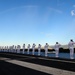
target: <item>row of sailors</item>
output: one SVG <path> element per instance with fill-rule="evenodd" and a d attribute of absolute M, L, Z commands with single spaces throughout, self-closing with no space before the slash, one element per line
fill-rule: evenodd
<path fill-rule="evenodd" d="M 74 59 L 74 46 L 75 42 L 71 39 L 69 43 L 68 42 L 68 46 L 70 51 L 70 58 L 73 59 Z M 16 48 L 17 49 L 17 53 L 20 53 L 21 46 L 20 45 L 16 46 L 12 45 L 14 46 L 10 46 L 8 49 L 8 46 L 4 48 L 5 50 L 5 51 L 9 49 L 9 52 L 15 52 Z M 58 54 L 59 56 L 59 49 L 61 45 L 61 43 L 60 45 L 57 41 L 55 45 L 54 44 L 55 53 L 56 55 L 54 56 L 59 57 Z M 46 55 L 47 57 L 48 49 L 49 46 L 47 42 L 45 46 L 44 45 L 45 53 L 45 57 Z M 40 55 L 41 45 L 40 43 L 38 46 L 38 55 Z M 33 56 L 35 51 L 35 46 L 37 45 L 33 44 L 32 47 L 33 50 L 32 51 Z M 29 54 L 30 47 L 31 47 L 29 43 L 27 48 L 28 48 L 27 54 L 28 53 Z M 25 44 L 23 44 L 23 55 L 25 51 Z M 0 46 L 0 52 L 2 48 Z"/>

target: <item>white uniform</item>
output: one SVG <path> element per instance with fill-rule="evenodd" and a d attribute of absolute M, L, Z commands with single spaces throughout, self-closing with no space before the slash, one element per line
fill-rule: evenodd
<path fill-rule="evenodd" d="M 12 47 L 13 52 L 12 50 L 13 53 L 14 51 L 14 44 Z"/>
<path fill-rule="evenodd" d="M 9 45 L 9 52 L 11 52 L 11 47 Z"/>
<path fill-rule="evenodd" d="M 25 44 L 23 44 L 23 55 L 25 51 Z"/>
<path fill-rule="evenodd" d="M 38 55 L 40 55 L 41 47 L 40 43 L 38 46 Z"/>
<path fill-rule="evenodd" d="M 47 44 L 44 46 L 45 50 L 45 56 L 47 56 L 48 50 L 49 45 Z"/>
<path fill-rule="evenodd" d="M 17 46 L 15 46 L 15 54 L 17 51 Z"/>
<path fill-rule="evenodd" d="M 1 45 L 0 47 L 0 53 L 1 51 Z"/>
<path fill-rule="evenodd" d="M 70 59 L 74 59 L 74 46 L 75 42 L 70 41 L 68 45 L 70 52 Z"/>
<path fill-rule="evenodd" d="M 55 50 L 56 55 L 54 56 L 59 57 L 58 55 L 59 53 L 59 49 L 61 45 L 59 44 L 55 44 L 54 48 Z"/>
<path fill-rule="evenodd" d="M 4 52 L 4 47 L 2 45 L 2 52 Z"/>
<path fill-rule="evenodd" d="M 0 47 L 0 53 L 1 51 L 1 45 Z"/>
<path fill-rule="evenodd" d="M 20 53 L 20 45 L 17 45 L 17 53 Z"/>
<path fill-rule="evenodd" d="M 1 48 L 1 53 L 3 50 L 2 49 L 2 45 Z"/>
<path fill-rule="evenodd" d="M 27 54 L 29 54 L 30 46 L 30 44 L 28 44 L 28 49 Z"/>
<path fill-rule="evenodd" d="M 13 46 L 11 46 L 11 52 L 13 52 Z"/>
<path fill-rule="evenodd" d="M 32 50 L 32 54 L 33 56 L 35 51 L 33 50 L 35 50 L 35 46 L 37 45 L 33 44 L 32 46 L 33 52 Z"/>
<path fill-rule="evenodd" d="M 7 53 L 8 51 L 8 45 L 7 47 Z"/>
<path fill-rule="evenodd" d="M 2 51 L 2 45 L 1 47 L 1 53 Z"/>
<path fill-rule="evenodd" d="M 6 52 L 6 47 L 5 45 L 4 52 Z"/>

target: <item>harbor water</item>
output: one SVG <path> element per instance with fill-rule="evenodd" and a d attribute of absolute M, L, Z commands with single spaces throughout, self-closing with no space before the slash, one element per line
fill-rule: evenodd
<path fill-rule="evenodd" d="M 59 53 L 59 57 L 61 58 L 65 58 L 70 59 L 70 53 Z M 55 57 L 55 53 L 48 53 L 48 57 Z M 45 52 L 41 52 L 40 55 L 41 56 L 45 56 Z M 38 56 L 38 52 L 36 52 L 33 54 Z M 32 52 L 30 52 L 28 53 L 32 55 Z M 75 58 L 75 52 L 74 54 L 74 60 Z M 27 54 L 27 52 L 24 53 Z"/>

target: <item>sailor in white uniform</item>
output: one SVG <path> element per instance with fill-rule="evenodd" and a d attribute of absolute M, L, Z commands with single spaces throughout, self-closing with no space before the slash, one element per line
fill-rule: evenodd
<path fill-rule="evenodd" d="M 49 46 L 47 42 L 45 46 L 44 47 L 45 51 L 45 55 L 47 58 L 48 48 Z"/>
<path fill-rule="evenodd" d="M 20 45 L 17 45 L 17 53 L 20 53 Z"/>
<path fill-rule="evenodd" d="M 8 51 L 8 45 L 7 47 L 7 53 Z"/>
<path fill-rule="evenodd" d="M 59 49 L 61 45 L 57 42 L 56 43 L 54 46 L 55 51 L 55 55 L 56 53 L 55 57 L 60 57 L 58 56 L 59 54 Z"/>
<path fill-rule="evenodd" d="M 0 48 L 2 53 L 2 46 Z"/>
<path fill-rule="evenodd" d="M 8 52 L 10 52 L 10 45 L 8 48 Z"/>
<path fill-rule="evenodd" d="M 3 49 L 1 45 L 1 52 L 3 52 Z"/>
<path fill-rule="evenodd" d="M 13 52 L 13 49 L 11 45 L 10 48 L 10 52 Z"/>
<path fill-rule="evenodd" d="M 4 46 L 2 46 L 2 52 L 4 52 Z"/>
<path fill-rule="evenodd" d="M 40 57 L 41 45 L 42 44 L 39 44 L 38 47 L 38 54 Z"/>
<path fill-rule="evenodd" d="M 28 44 L 28 49 L 27 54 L 29 54 L 30 46 L 30 44 Z"/>
<path fill-rule="evenodd" d="M 4 52 L 6 52 L 6 47 L 5 45 Z"/>
<path fill-rule="evenodd" d="M 15 53 L 17 53 L 17 46 L 15 46 L 14 49 Z"/>
<path fill-rule="evenodd" d="M 34 55 L 35 50 L 35 46 L 36 46 L 33 42 L 32 48 L 33 52 L 32 50 L 32 55 Z"/>
<path fill-rule="evenodd" d="M 14 45 L 12 45 L 12 51 L 14 54 Z"/>
<path fill-rule="evenodd" d="M 25 51 L 25 44 L 23 44 L 23 55 Z"/>
<path fill-rule="evenodd" d="M 0 47 L 0 53 L 1 51 L 1 45 Z"/>
<path fill-rule="evenodd" d="M 75 42 L 71 39 L 69 43 L 68 42 L 68 46 L 70 51 L 70 59 L 74 59 L 74 46 Z"/>

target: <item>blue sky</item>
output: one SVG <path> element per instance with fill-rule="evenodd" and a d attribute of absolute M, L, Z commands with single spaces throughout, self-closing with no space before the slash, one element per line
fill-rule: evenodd
<path fill-rule="evenodd" d="M 72 39 L 75 41 L 75 0 L 0 0 L 0 44 L 1 46 L 10 45 L 19 45 L 17 44 L 22 45 L 24 42 L 27 46 L 30 42 L 31 46 L 33 43 L 37 44 L 41 43 L 39 44 L 45 45 L 45 43 L 48 43 L 50 45 L 54 45 L 57 40 L 60 44 L 67 44 L 71 38 Z"/>

